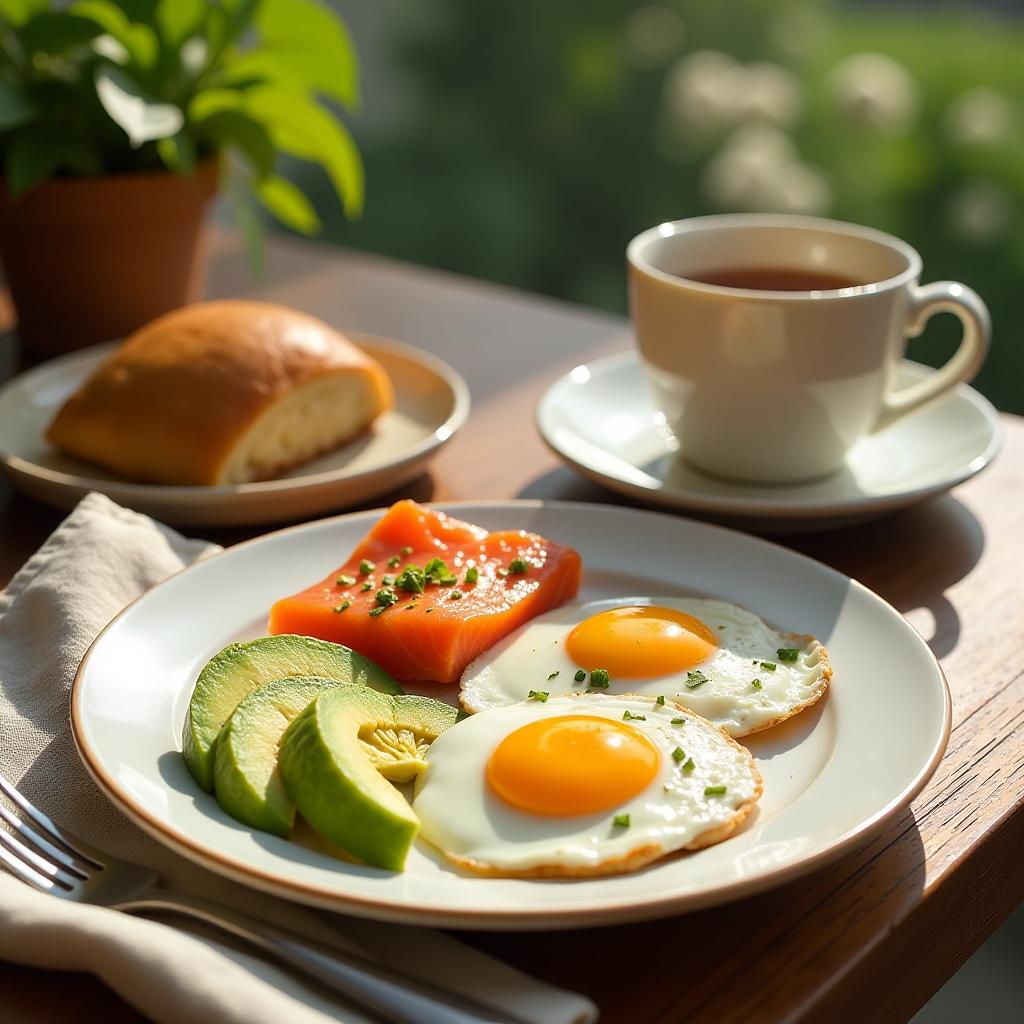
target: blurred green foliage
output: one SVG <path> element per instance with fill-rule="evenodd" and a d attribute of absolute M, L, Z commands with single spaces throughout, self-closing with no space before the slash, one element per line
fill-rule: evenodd
<path fill-rule="evenodd" d="M 1015 321 L 1024 274 L 1024 23 L 961 8 L 845 7 L 814 0 L 669 0 L 647 5 L 622 0 L 529 0 L 482 4 L 475 0 L 436 0 L 428 5 L 406 5 L 395 46 L 412 101 L 402 120 L 382 134 L 368 125 L 361 136 L 368 170 L 368 204 L 362 222 L 345 226 L 325 212 L 329 234 L 348 244 L 614 310 L 625 309 L 623 249 L 630 236 L 655 222 L 728 209 L 792 209 L 866 223 L 905 237 L 924 254 L 925 280 L 953 278 L 974 286 L 990 304 L 995 327 L 994 350 L 977 383 L 1000 407 L 1024 412 L 1024 353 Z M 934 363 L 948 357 L 960 328 L 942 316 L 911 347 L 911 357 Z"/>

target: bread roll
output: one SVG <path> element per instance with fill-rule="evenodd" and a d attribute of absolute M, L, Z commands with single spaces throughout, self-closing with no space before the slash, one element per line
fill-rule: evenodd
<path fill-rule="evenodd" d="M 63 451 L 99 464 L 132 480 L 179 485 L 226 485 L 270 478 L 339 446 L 367 430 L 375 418 L 393 404 L 392 385 L 384 369 L 339 332 L 315 318 L 276 304 L 244 301 L 219 301 L 188 306 L 164 315 L 131 335 L 64 404 L 47 431 L 48 440 Z"/>

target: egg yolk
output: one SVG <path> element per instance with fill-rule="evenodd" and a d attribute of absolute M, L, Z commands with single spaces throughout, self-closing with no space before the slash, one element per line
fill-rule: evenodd
<path fill-rule="evenodd" d="M 615 678 L 650 678 L 690 668 L 706 660 L 718 647 L 716 636 L 703 622 L 684 612 L 660 606 L 625 606 L 598 613 L 580 622 L 569 634 L 566 643 L 567 654 L 579 665 L 587 669 L 604 668 Z"/>
<path fill-rule="evenodd" d="M 504 738 L 491 755 L 486 768 L 487 781 L 494 792 L 509 805 L 531 814 L 550 816 L 575 816 L 593 813 L 615 807 L 643 791 L 653 780 L 659 767 L 660 755 L 654 744 L 636 727 L 618 721 L 589 716 L 570 715 L 537 720 L 517 729 Z"/>

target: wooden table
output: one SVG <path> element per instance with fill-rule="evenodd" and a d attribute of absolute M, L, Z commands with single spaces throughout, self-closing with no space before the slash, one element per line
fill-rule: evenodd
<path fill-rule="evenodd" d="M 836 532 L 780 538 L 780 542 L 818 558 L 874 589 L 908 617 L 942 660 L 953 695 L 954 721 L 948 752 L 933 780 L 908 811 L 864 848 L 793 884 L 726 907 L 656 922 L 586 932 L 477 935 L 469 940 L 551 981 L 586 992 L 601 1005 L 604 1022 L 901 1021 L 912 1015 L 1024 898 L 1024 456 L 1024 421 L 1004 416 L 1005 450 L 993 469 L 948 496 L 872 524 Z M 534 433 L 532 410 L 547 382 L 568 367 L 629 344 L 624 322 L 615 317 L 387 261 L 281 240 L 271 245 L 267 285 L 250 281 L 236 239 L 216 237 L 210 290 L 215 296 L 256 294 L 296 306 L 339 325 L 387 335 L 425 347 L 451 362 L 467 377 L 475 400 L 470 422 L 423 476 L 403 492 L 421 500 L 528 497 L 619 500 L 561 467 Z M 135 1021 L 138 1016 L 93 979 L 0 966 L 0 1005 L 12 1021 Z M 0 487 L 0 581 L 4 583 L 58 522 L 60 514 Z M 213 538 L 227 544 L 247 533 L 221 530 Z M 14 357 L 0 348 L 0 365 L 10 372 Z"/>

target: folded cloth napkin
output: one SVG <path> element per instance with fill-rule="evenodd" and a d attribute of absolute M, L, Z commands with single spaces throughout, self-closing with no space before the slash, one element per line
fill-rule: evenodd
<path fill-rule="evenodd" d="M 96 493 L 88 495 L 0 594 L 0 771 L 42 810 L 98 849 L 156 869 L 170 888 L 230 905 L 341 949 L 355 949 L 399 966 L 401 970 L 526 1019 L 551 1024 L 586 1024 L 597 1019 L 596 1009 L 588 1000 L 539 982 L 437 931 L 372 922 L 310 910 L 251 890 L 199 868 L 156 843 L 114 809 L 91 781 L 77 756 L 69 727 L 69 692 L 77 666 L 94 637 L 121 608 L 164 577 L 217 550 L 215 545 L 189 539 Z M 219 1024 L 323 1024 L 328 1021 L 364 1024 L 368 1018 L 333 994 L 247 952 L 174 922 L 175 926 L 46 896 L 0 871 L 0 959 L 46 968 L 91 971 L 148 1017 L 169 1024 L 215 1021 Z"/>

